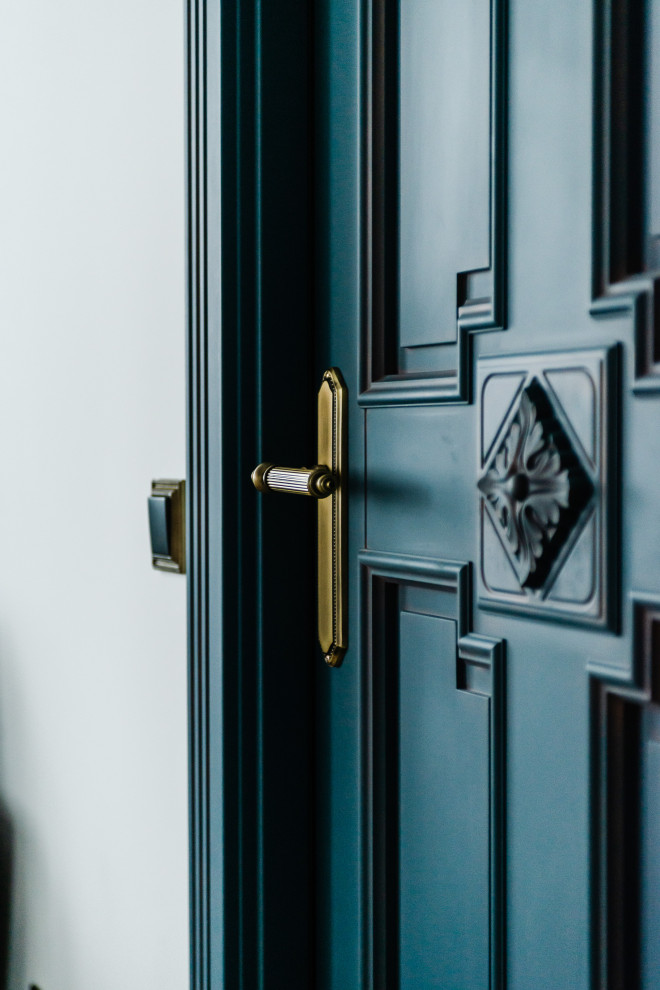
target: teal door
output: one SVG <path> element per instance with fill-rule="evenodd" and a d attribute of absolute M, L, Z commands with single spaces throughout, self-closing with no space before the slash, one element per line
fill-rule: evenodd
<path fill-rule="evenodd" d="M 315 323 L 318 333 L 314 384 L 327 366 L 340 367 L 350 390 L 350 646 L 341 669 L 316 662 L 315 977 L 318 990 L 660 990 L 660 305 L 656 270 L 660 264 L 660 7 L 658 3 L 476 0 L 319 0 L 314 26 Z"/>
<path fill-rule="evenodd" d="M 660 990 L 660 3 L 623 0 L 376 0 L 188 0 L 189 457 L 187 482 L 190 657 L 193 988 L 205 990 Z M 314 501 L 255 492 L 249 476 L 257 463 L 312 464 L 316 447 L 315 396 L 323 371 L 339 367 L 349 388 L 348 557 L 349 646 L 341 667 L 326 668 L 316 642 Z"/>

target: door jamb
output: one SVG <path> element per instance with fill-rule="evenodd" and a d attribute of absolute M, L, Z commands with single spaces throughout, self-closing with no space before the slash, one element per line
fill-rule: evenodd
<path fill-rule="evenodd" d="M 316 381 L 313 372 L 313 244 L 311 106 L 311 5 L 288 0 L 269 5 L 257 0 L 186 0 L 188 380 L 187 540 L 188 556 L 191 980 L 193 990 L 279 986 L 303 990 L 314 984 L 313 672 L 314 666 L 313 517 L 285 499 L 260 500 L 249 484 L 251 468 L 268 456 L 309 458 Z"/>

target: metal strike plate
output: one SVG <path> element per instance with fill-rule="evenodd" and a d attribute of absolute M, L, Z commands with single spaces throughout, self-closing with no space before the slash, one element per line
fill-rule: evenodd
<path fill-rule="evenodd" d="M 182 574 L 186 571 L 185 548 L 185 481 L 181 480 L 160 479 L 152 481 L 151 494 L 148 500 L 149 520 L 153 568 Z"/>

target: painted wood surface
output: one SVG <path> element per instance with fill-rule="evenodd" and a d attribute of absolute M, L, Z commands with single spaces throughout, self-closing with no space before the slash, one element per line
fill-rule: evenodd
<path fill-rule="evenodd" d="M 201 310 L 218 321 L 211 338 L 198 321 L 191 352 L 203 341 L 206 367 L 194 388 L 211 431 L 202 448 L 218 473 L 191 486 L 205 564 L 190 598 L 200 639 L 193 644 L 193 787 L 195 924 L 201 963 L 194 988 L 312 986 L 325 990 L 400 990 L 433 988 L 657 990 L 660 986 L 656 945 L 659 925 L 657 691 L 659 577 L 656 256 L 655 117 L 657 42 L 655 5 L 558 0 L 555 4 L 431 3 L 420 0 L 319 0 L 309 21 L 296 7 L 271 21 L 263 6 L 221 7 L 225 56 L 220 120 L 208 103 L 205 134 L 223 138 L 223 165 L 209 152 L 196 195 L 201 246 L 219 231 L 202 195 L 216 194 L 223 211 L 223 247 L 200 270 L 224 272 L 220 300 L 211 274 Z M 247 486 L 252 465 L 292 443 L 305 464 L 315 382 L 332 364 L 341 368 L 350 391 L 349 650 L 340 670 L 325 669 L 313 646 L 313 545 L 299 512 L 258 506 Z M 208 60 L 217 26 L 191 49 Z M 223 398 L 215 394 L 214 368 L 222 371 Z"/>

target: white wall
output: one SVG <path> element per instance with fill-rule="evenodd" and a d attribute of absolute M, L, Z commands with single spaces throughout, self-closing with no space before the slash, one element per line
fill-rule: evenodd
<path fill-rule="evenodd" d="M 145 503 L 152 477 L 185 476 L 183 0 L 4 0 L 0 5 L 0 793 L 15 828 L 11 990 L 57 990 L 184 990 L 188 983 L 185 578 L 151 571 Z"/>

